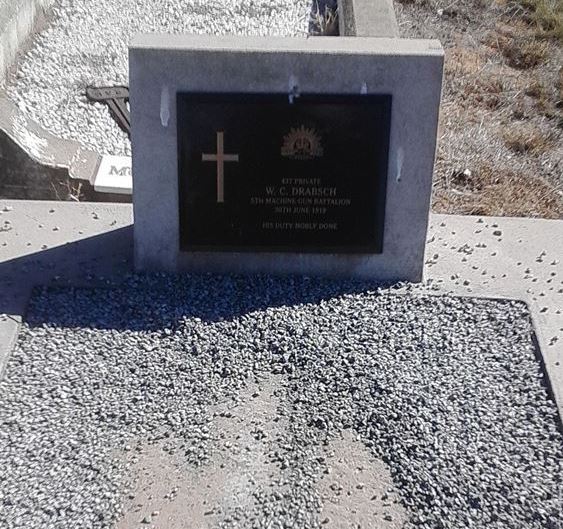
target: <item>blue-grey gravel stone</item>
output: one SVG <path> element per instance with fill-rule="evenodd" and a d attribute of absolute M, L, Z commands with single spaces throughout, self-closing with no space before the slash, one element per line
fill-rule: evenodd
<path fill-rule="evenodd" d="M 190 465 L 205 466 L 210 457 L 212 408 L 219 403 L 240 400 L 241 392 L 252 384 L 274 379 L 278 387 L 279 414 L 288 424 L 267 457 L 282 472 L 278 488 L 256 486 L 255 508 L 234 510 L 221 523 L 221 527 L 321 528 L 321 502 L 314 484 L 328 469 L 318 450 L 345 429 L 351 429 L 370 450 L 389 465 L 401 501 L 411 517 L 407 527 L 442 528 L 556 528 L 561 512 L 563 443 L 555 407 L 549 397 L 535 352 L 529 315 L 524 303 L 432 296 L 425 288 L 406 285 L 395 287 L 302 278 L 154 275 L 128 277 L 121 287 L 109 289 L 37 289 L 0 389 L 0 507 L 3 528 L 107 528 L 115 524 L 127 494 L 128 462 L 118 454 L 128 452 L 139 442 L 174 439 L 183 444 L 183 456 Z"/>

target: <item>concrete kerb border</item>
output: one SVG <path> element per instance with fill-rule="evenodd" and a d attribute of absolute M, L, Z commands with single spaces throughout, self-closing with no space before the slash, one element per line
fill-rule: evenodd
<path fill-rule="evenodd" d="M 0 6 L 0 80 L 4 77 L 22 46 L 32 33 L 35 28 L 37 23 L 45 14 L 54 2 L 54 0 L 10 0 Z"/>
<path fill-rule="evenodd" d="M 12 141 L 17 145 L 33 160 L 45 167 L 68 170 L 69 178 L 88 182 L 92 184 L 102 158 L 99 154 L 86 148 L 78 142 L 60 138 L 47 131 L 36 122 L 25 115 L 4 93 L 0 91 L 0 130 Z"/>
<path fill-rule="evenodd" d="M 46 168 L 67 170 L 69 178 L 93 184 L 102 156 L 77 142 L 63 139 L 53 135 L 27 116 L 9 99 L 5 93 L 0 91 L 0 129 L 25 155 Z M 45 17 L 55 0 L 23 0 L 16 2 L 10 1 L 0 7 L 0 79 L 4 79 L 19 52 L 25 45 L 40 21 Z"/>
<path fill-rule="evenodd" d="M 340 36 L 372 37 L 399 38 L 399 29 L 393 5 L 393 0 L 338 0 L 339 26 Z"/>
<path fill-rule="evenodd" d="M 23 316 L 3 315 L 0 321 L 0 382 L 2 381 L 10 357 L 18 339 L 21 326 L 23 320 Z"/>
<path fill-rule="evenodd" d="M 540 323 L 541 315 L 539 307 L 535 301 L 523 301 L 527 306 L 531 316 L 533 331 L 533 338 L 535 349 L 537 359 L 540 363 L 548 391 L 557 408 L 559 421 L 559 426 L 562 433 L 563 431 L 563 393 L 558 390 L 557 386 L 553 381 L 549 364 L 546 360 L 544 353 L 547 349 L 549 343 L 543 331 Z"/>
<path fill-rule="evenodd" d="M 477 299 L 497 302 L 504 301 L 510 301 L 522 303 L 526 306 L 531 318 L 532 330 L 532 341 L 534 345 L 534 350 L 535 356 L 540 365 L 546 388 L 550 397 L 556 406 L 558 414 L 558 426 L 563 434 L 563 392 L 558 391 L 557 386 L 554 382 L 549 365 L 543 352 L 547 350 L 548 343 L 539 321 L 541 317 L 539 305 L 535 301 L 525 299 L 515 296 L 494 296 L 477 293 L 469 295 L 465 294 L 455 293 L 445 290 L 439 290 L 433 291 L 431 290 L 423 295 L 430 295 L 438 297 L 445 296 L 449 296 L 464 299 Z"/>

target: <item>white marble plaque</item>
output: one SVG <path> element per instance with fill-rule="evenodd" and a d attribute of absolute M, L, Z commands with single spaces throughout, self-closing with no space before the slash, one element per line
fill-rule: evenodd
<path fill-rule="evenodd" d="M 94 188 L 96 192 L 125 194 L 132 194 L 132 161 L 131 157 L 121 156 L 103 155 L 94 183 Z"/>

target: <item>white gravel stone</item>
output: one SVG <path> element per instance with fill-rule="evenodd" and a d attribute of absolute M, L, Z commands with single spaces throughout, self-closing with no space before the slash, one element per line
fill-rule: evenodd
<path fill-rule="evenodd" d="M 153 276 L 131 276 L 120 289 L 45 289 L 36 293 L 0 389 L 0 509 L 6 529 L 50 527 L 58 529 L 112 527 L 129 492 L 124 485 L 127 467 L 124 447 L 175 439 L 182 442 L 184 462 L 198 468 L 209 462 L 212 439 L 210 427 L 217 404 L 240 401 L 244 388 L 274 379 L 281 389 L 276 411 L 291 427 L 281 429 L 265 457 L 284 476 L 277 489 L 257 489 L 253 510 L 236 512 L 237 524 L 225 521 L 217 527 L 321 528 L 321 499 L 315 492 L 315 481 L 330 471 L 325 460 L 310 455 L 346 430 L 353 433 L 375 456 L 388 464 L 401 502 L 411 518 L 406 527 L 556 529 L 559 517 L 563 444 L 555 407 L 549 397 L 533 345 L 529 314 L 524 303 L 429 296 L 426 290 L 406 285 L 400 293 L 368 285 L 293 278 L 194 276 L 175 278 L 161 274 Z"/>
<path fill-rule="evenodd" d="M 170 33 L 305 36 L 308 32 L 312 0 L 59 0 L 55 3 L 51 25 L 35 38 L 29 51 L 19 60 L 15 74 L 11 76 L 6 87 L 8 95 L 20 109 L 57 136 L 78 141 L 101 154 L 130 155 L 130 142 L 110 116 L 107 106 L 100 103 L 92 104 L 86 99 L 85 90 L 88 85 L 128 85 L 128 65 L 127 48 L 132 36 L 138 33 Z"/>

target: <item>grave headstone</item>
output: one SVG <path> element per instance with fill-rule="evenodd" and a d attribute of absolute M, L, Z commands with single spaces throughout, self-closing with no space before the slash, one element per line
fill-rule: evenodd
<path fill-rule="evenodd" d="M 413 280 L 421 280 L 431 191 L 444 52 L 437 41 L 366 38 L 279 38 L 176 36 L 138 36 L 130 49 L 130 88 L 131 94 L 136 266 L 140 270 L 293 273 Z"/>

